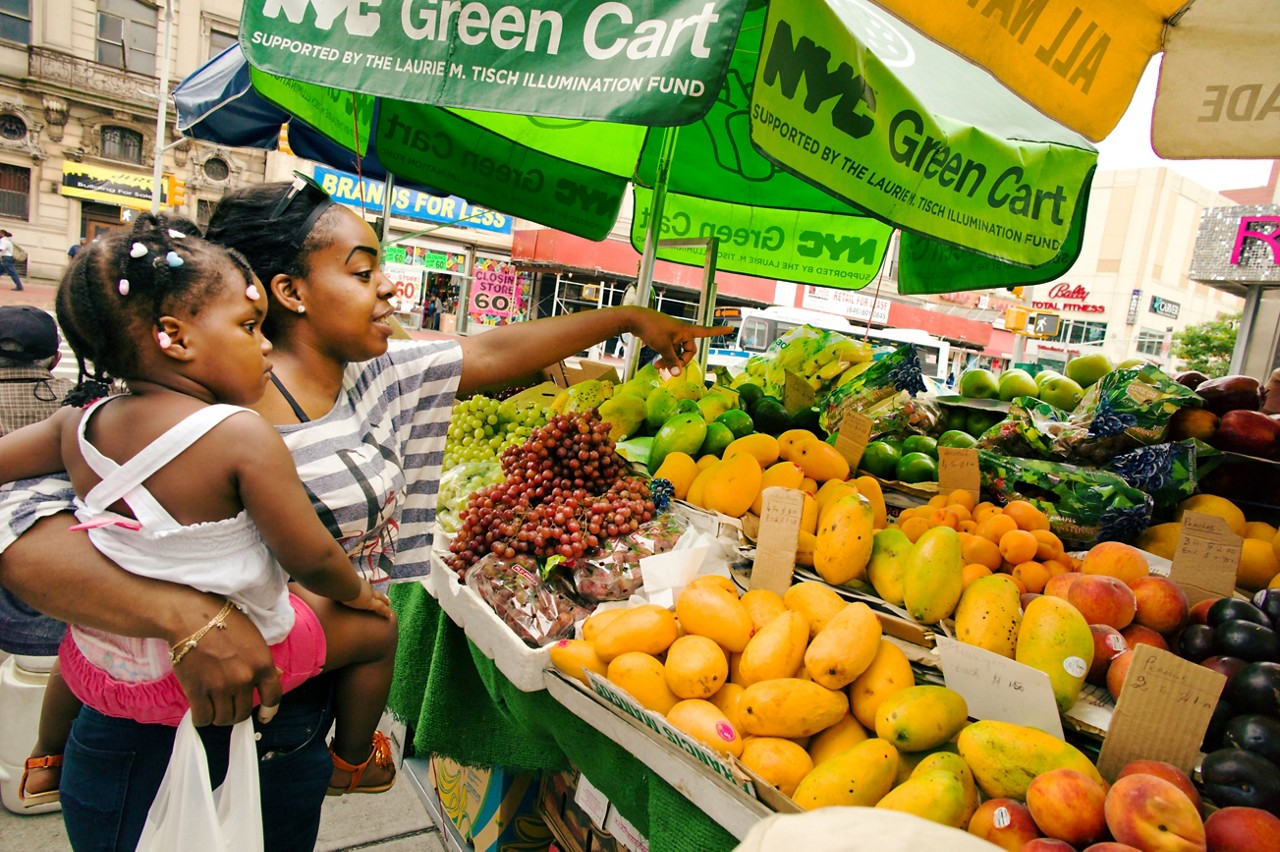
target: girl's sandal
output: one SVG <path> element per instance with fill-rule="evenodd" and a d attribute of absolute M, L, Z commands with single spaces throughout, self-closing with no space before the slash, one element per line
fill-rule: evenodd
<path fill-rule="evenodd" d="M 390 741 L 381 731 L 375 731 L 372 740 L 372 750 L 370 756 L 362 763 L 354 765 L 345 761 L 330 750 L 331 758 L 336 769 L 352 773 L 347 787 L 335 786 L 328 786 L 326 796 L 339 796 L 349 793 L 358 793 L 373 794 L 385 792 L 394 786 L 397 777 L 394 773 L 389 781 L 377 786 L 360 786 L 360 781 L 371 760 L 380 767 L 393 767 L 393 762 Z"/>
<path fill-rule="evenodd" d="M 24 769 L 20 782 L 18 794 L 24 808 L 33 808 L 38 806 L 56 803 L 60 802 L 60 792 L 57 788 L 47 791 L 35 793 L 27 793 L 26 788 L 29 772 L 34 769 L 54 769 L 62 766 L 64 761 L 62 753 L 40 757 L 25 758 Z"/>

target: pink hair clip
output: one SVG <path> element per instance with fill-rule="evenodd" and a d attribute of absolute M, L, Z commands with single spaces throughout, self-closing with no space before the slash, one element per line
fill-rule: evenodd
<path fill-rule="evenodd" d="M 261 295 L 255 284 L 250 284 L 246 287 L 245 294 L 246 298 L 252 301 L 256 301 L 260 299 Z"/>
<path fill-rule="evenodd" d="M 172 344 L 172 340 L 166 332 L 160 331 L 157 335 L 157 343 L 162 350 L 167 350 Z"/>
<path fill-rule="evenodd" d="M 117 289 L 121 296 L 127 296 L 130 289 L 130 283 L 126 278 L 121 278 L 118 283 Z"/>

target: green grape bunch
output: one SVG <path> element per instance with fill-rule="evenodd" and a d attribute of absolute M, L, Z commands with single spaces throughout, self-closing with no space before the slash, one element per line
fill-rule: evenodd
<path fill-rule="evenodd" d="M 534 402 L 518 405 L 511 401 L 502 402 L 485 396 L 476 395 L 455 404 L 448 429 L 443 466 L 446 471 L 461 463 L 495 460 L 506 446 L 523 444 L 534 430 L 547 422 L 547 410 Z"/>

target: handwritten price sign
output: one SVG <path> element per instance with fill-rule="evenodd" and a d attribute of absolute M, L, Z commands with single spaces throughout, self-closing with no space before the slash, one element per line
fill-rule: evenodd
<path fill-rule="evenodd" d="M 472 286 L 471 305 L 470 311 L 474 314 L 503 317 L 509 317 L 518 311 L 517 285 L 516 274 L 512 268 L 503 266 L 493 269 L 476 269 Z"/>

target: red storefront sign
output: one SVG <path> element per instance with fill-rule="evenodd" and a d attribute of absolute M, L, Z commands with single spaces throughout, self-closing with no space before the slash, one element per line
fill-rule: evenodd
<path fill-rule="evenodd" d="M 1048 300 L 1038 301 L 1033 300 L 1031 304 L 1034 309 L 1049 310 L 1059 312 L 1069 312 L 1099 314 L 1105 313 L 1105 305 L 1090 304 L 1085 301 L 1089 296 L 1089 290 L 1081 284 L 1073 285 L 1064 282 L 1056 284 L 1050 289 L 1047 295 Z"/>

